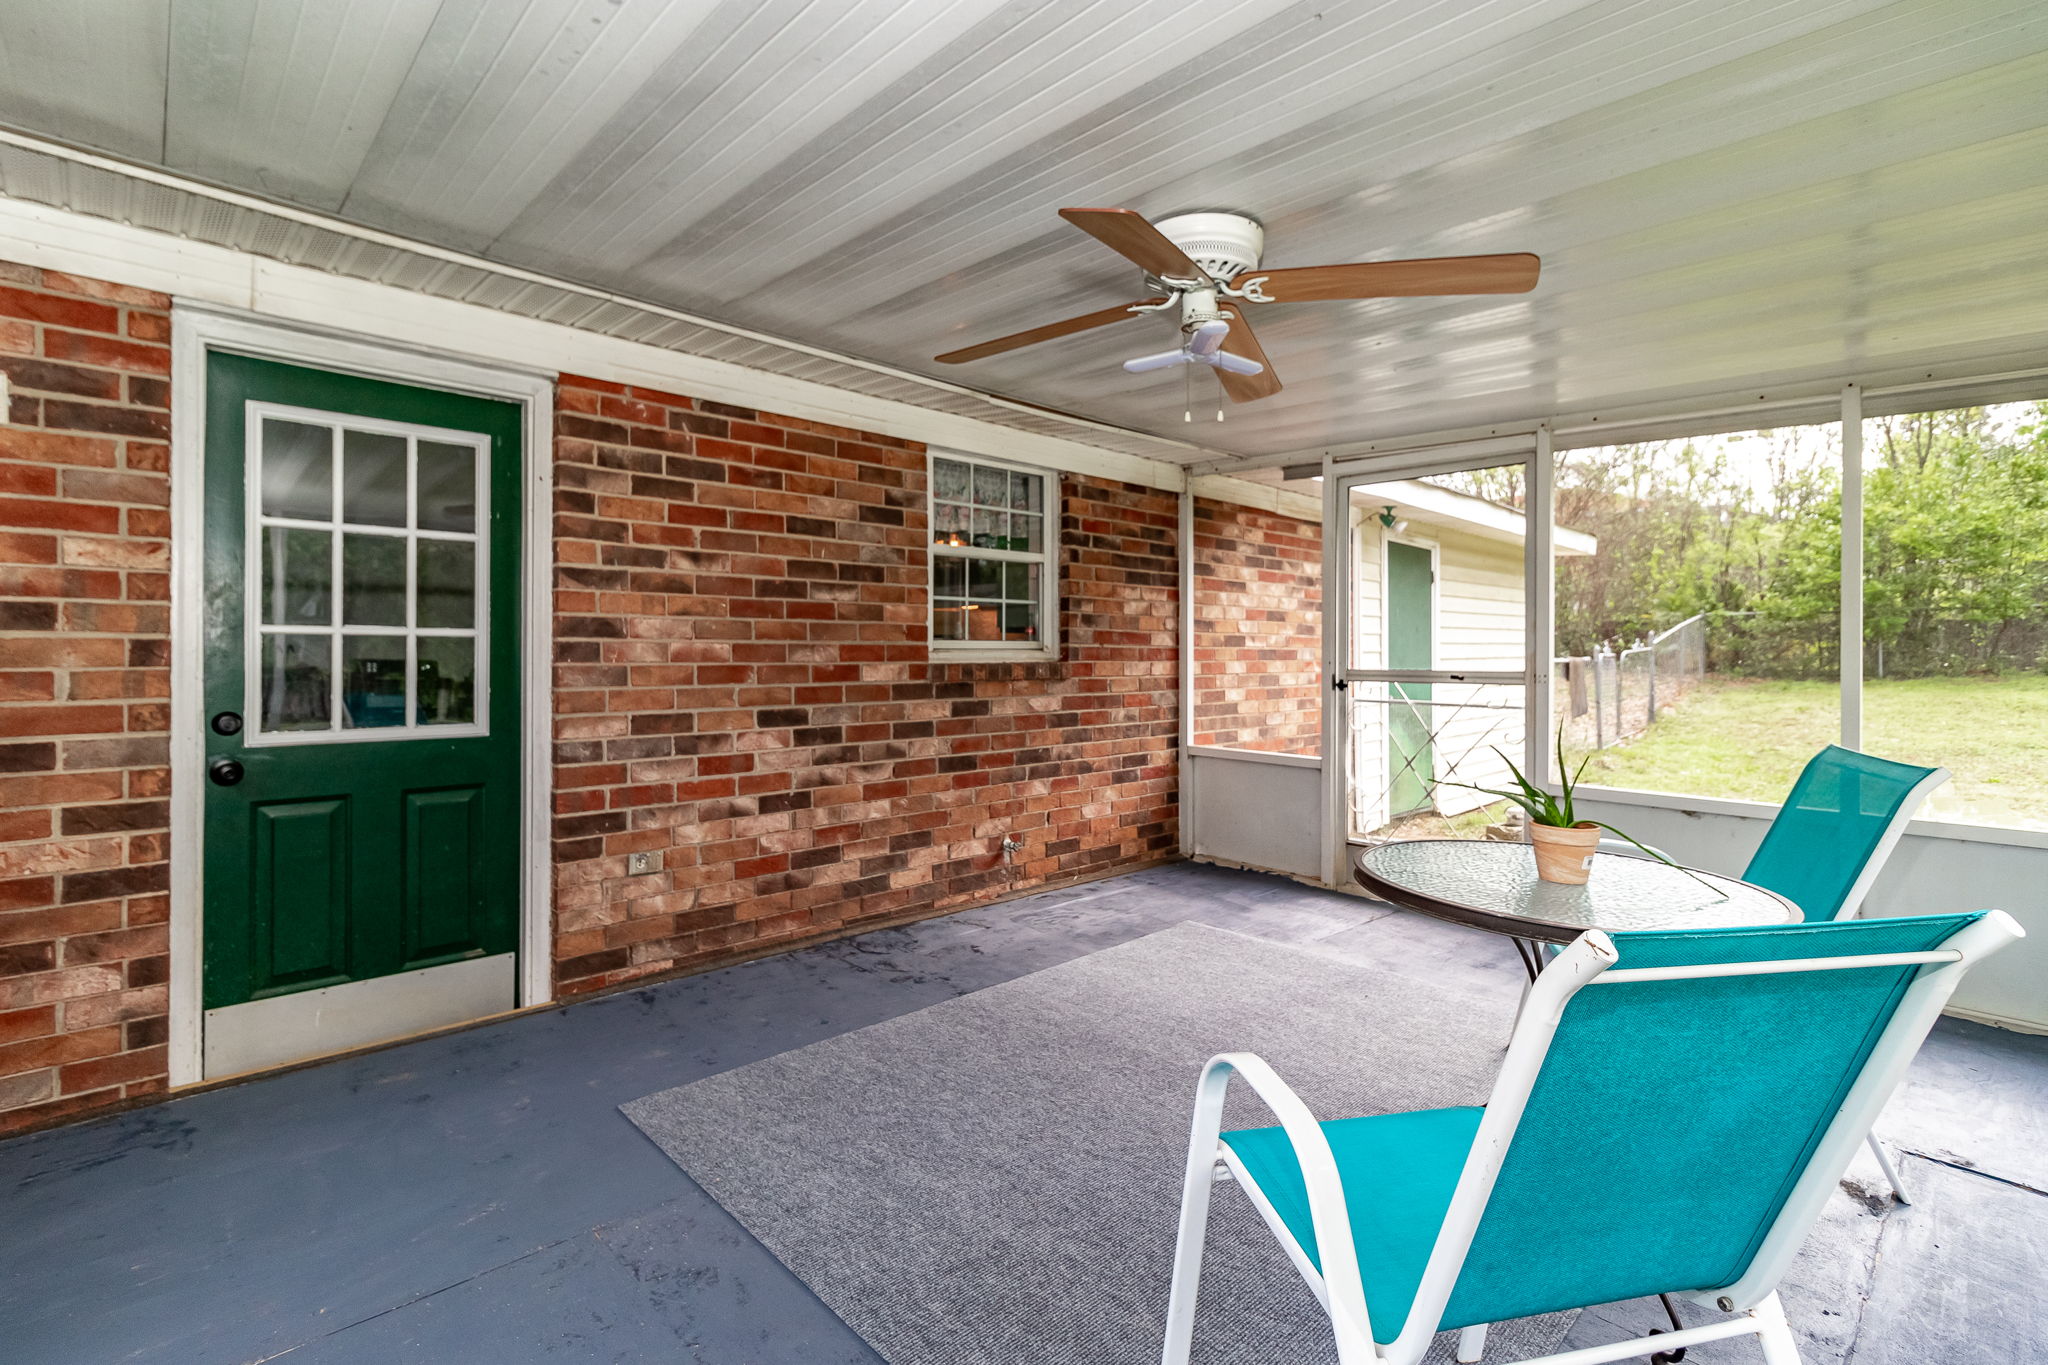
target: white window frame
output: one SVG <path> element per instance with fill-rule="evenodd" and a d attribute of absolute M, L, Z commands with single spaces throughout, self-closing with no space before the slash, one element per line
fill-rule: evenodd
<path fill-rule="evenodd" d="M 1058 471 L 995 457 L 932 446 L 928 451 L 926 468 L 927 634 L 929 655 L 936 662 L 1003 662 L 1056 660 L 1059 656 L 1061 479 Z M 1044 533 L 1040 552 L 939 546 L 931 540 L 937 517 L 935 465 L 940 459 L 1038 477 L 1045 487 L 1042 498 Z M 933 628 L 936 608 L 936 566 L 941 558 L 977 559 L 1042 564 L 1039 639 L 1036 643 L 1022 643 L 940 639 Z"/>
<path fill-rule="evenodd" d="M 483 434 L 249 399 L 245 406 L 244 555 L 245 598 L 244 647 L 245 716 L 251 718 L 242 740 L 246 747 L 281 747 L 341 743 L 350 744 L 488 736 L 490 579 L 489 573 L 491 441 Z M 334 432 L 330 521 L 315 522 L 268 516 L 262 512 L 262 423 L 271 418 L 327 427 Z M 330 534 L 330 623 L 324 626 L 265 625 L 262 620 L 261 537 L 265 525 L 318 531 Z M 330 723 L 326 729 L 268 731 L 262 725 L 262 644 L 267 635 L 322 634 L 334 642 L 329 665 Z M 406 526 L 351 525 L 343 521 L 341 433 L 349 429 L 408 438 Z M 340 620 L 343 609 L 342 551 L 344 535 L 350 529 L 406 542 L 408 621 L 401 625 L 347 625 Z M 403 638 L 406 643 L 404 725 L 356 728 L 343 727 L 340 700 L 344 683 L 342 641 L 348 636 Z M 473 533 L 426 531 L 418 527 L 416 444 L 422 440 L 467 447 L 475 451 L 477 529 Z M 419 627 L 416 622 L 415 544 L 428 538 L 464 542 L 475 545 L 474 625 L 469 628 Z M 420 724 L 417 719 L 417 643 L 421 638 L 470 638 L 474 643 L 474 719 L 468 723 Z"/>

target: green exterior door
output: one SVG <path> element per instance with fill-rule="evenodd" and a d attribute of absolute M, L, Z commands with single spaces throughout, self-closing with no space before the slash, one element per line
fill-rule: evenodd
<path fill-rule="evenodd" d="M 218 353 L 209 357 L 205 496 L 204 732 L 207 768 L 204 780 L 204 1005 L 211 1010 L 516 951 L 519 920 L 519 575 L 522 409 L 514 404 Z"/>
<path fill-rule="evenodd" d="M 1429 549 L 1389 540 L 1386 545 L 1386 668 L 1401 670 L 1434 669 L 1434 559 Z M 1428 701 L 1433 694 L 1430 683 L 1390 683 L 1389 690 L 1390 817 L 1430 808 L 1433 759 L 1430 738 L 1430 707 L 1406 703 Z"/>

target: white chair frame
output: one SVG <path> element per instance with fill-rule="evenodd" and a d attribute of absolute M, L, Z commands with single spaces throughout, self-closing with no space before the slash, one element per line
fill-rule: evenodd
<path fill-rule="evenodd" d="M 1834 916 L 1837 920 L 1855 918 L 1880 873 L 1919 810 L 1933 790 L 1950 780 L 1952 775 L 1947 769 L 1936 767 L 1912 787 L 1895 812 Z M 1898 1169 L 1873 1131 L 1866 1143 L 1900 1205 L 1909 1205 L 1912 1201 Z M 1604 836 L 1597 845 L 1600 851 L 1629 854 L 1641 851 L 1624 840 Z M 1661 850 L 1651 849 L 1659 856 L 1671 861 Z"/>
<path fill-rule="evenodd" d="M 1533 984 L 1403 1327 L 1393 1342 L 1374 1341 L 1337 1163 L 1320 1125 L 1303 1102 L 1262 1059 L 1246 1052 L 1217 1055 L 1198 1080 L 1161 1365 L 1188 1365 L 1211 1193 L 1226 1172 L 1246 1193 L 1330 1318 L 1340 1365 L 1417 1365 L 1432 1342 L 1565 1007 L 1580 989 L 1627 982 L 1919 964 L 1919 970 L 1745 1272 L 1725 1287 L 1673 1286 L 1670 1292 L 1736 1316 L 1702 1326 L 1525 1360 L 1514 1365 L 1601 1365 L 1718 1339 L 1755 1335 L 1767 1365 L 1800 1365 L 1800 1356 L 1775 1291 L 1809 1230 L 1968 966 L 2024 936 L 2009 915 L 1993 910 L 1933 951 L 1662 968 L 1614 969 L 1620 958 L 1607 934 L 1592 930 L 1564 950 Z M 1279 1121 L 1300 1166 L 1322 1268 L 1319 1272 L 1247 1170 L 1219 1137 L 1230 1078 L 1241 1077 Z M 1461 1331 L 1459 1359 L 1479 1360 L 1484 1324 Z"/>
<path fill-rule="evenodd" d="M 1937 766 L 1910 789 L 1867 859 L 1861 873 L 1849 889 L 1833 918 L 1841 920 L 1857 917 L 1867 895 L 1913 819 L 1932 791 L 1951 779 L 1950 771 Z M 1873 1130 L 1867 1138 L 1867 1143 L 1899 1205 L 1911 1205 L 1910 1194 L 1897 1167 Z"/>

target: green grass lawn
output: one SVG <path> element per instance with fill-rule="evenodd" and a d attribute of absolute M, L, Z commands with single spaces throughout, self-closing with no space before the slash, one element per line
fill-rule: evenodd
<path fill-rule="evenodd" d="M 1924 816 L 1994 826 L 2048 830 L 2048 677 L 2035 672 L 2000 676 L 1866 681 L 1863 749 L 1879 756 L 1948 768 L 1954 779 L 1931 797 Z M 1594 755 L 1583 780 L 1593 784 L 1704 796 L 1779 801 L 1812 753 L 1839 738 L 1838 689 L 1832 682 L 1756 681 L 1711 677 L 1641 735 Z"/>

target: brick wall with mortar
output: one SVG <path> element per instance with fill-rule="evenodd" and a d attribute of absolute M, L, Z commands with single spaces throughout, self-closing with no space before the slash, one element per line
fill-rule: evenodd
<path fill-rule="evenodd" d="M 163 295 L 0 262 L 0 362 L 11 396 L 0 433 L 0 1133 L 163 1090 L 166 1072 L 168 824 L 169 302 Z"/>
<path fill-rule="evenodd" d="M 597 381 L 565 379 L 558 390 L 555 831 L 558 989 L 570 994 L 801 941 L 860 924 L 927 915 L 1032 886 L 1171 857 L 1176 846 L 1175 496 L 1161 491 L 1070 475 L 1062 483 L 1060 661 L 1054 664 L 934 665 L 927 652 L 925 450 L 907 442 Z M 631 852 L 655 852 L 660 871 L 628 877 Z M 1011 865 L 998 855 L 1005 834 L 1025 845 Z"/>
<path fill-rule="evenodd" d="M 1321 532 L 1319 523 L 1239 505 L 1197 498 L 1194 519 L 1195 630 L 1194 725 L 1195 743 L 1309 755 L 1320 752 Z"/>
<path fill-rule="evenodd" d="M 558 989 L 572 995 L 671 969 L 754 954 L 854 926 L 932 914 L 1023 889 L 1172 857 L 1176 842 L 1175 499 L 1160 491 L 1069 475 L 1063 485 L 1060 662 L 935 666 L 926 655 L 925 454 L 908 442 L 573 379 L 559 390 L 555 807 Z M 13 393 L 0 451 L 0 1134 L 163 1091 L 167 995 L 168 301 L 160 295 L 0 263 L 0 360 Z M 632 851 L 657 852 L 657 874 L 624 875 Z M 997 851 L 1006 833 L 1025 846 L 1010 864 Z"/>

